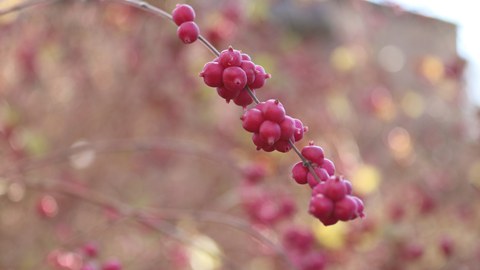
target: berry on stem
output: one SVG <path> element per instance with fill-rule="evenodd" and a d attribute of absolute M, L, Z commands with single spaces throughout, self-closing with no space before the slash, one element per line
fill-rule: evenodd
<path fill-rule="evenodd" d="M 222 76 L 224 68 L 218 63 L 216 62 L 208 62 L 204 67 L 201 73 L 200 72 L 200 77 L 203 77 L 205 84 L 211 87 L 219 87 L 223 86 L 223 80 Z"/>
<path fill-rule="evenodd" d="M 265 140 L 269 146 L 271 146 L 280 139 L 281 131 L 280 126 L 276 123 L 272 121 L 267 120 L 262 123 L 259 130 L 259 135 L 260 133 L 261 138 Z"/>
<path fill-rule="evenodd" d="M 239 91 L 245 88 L 247 80 L 247 76 L 244 70 L 243 70 L 239 67 L 228 67 L 224 69 L 222 77 L 224 86 L 228 89 L 231 90 L 237 90 Z"/>
<path fill-rule="evenodd" d="M 200 31 L 199 28 L 195 22 L 190 21 L 182 23 L 177 30 L 177 34 L 181 41 L 185 43 L 185 44 L 189 44 L 194 42 L 198 39 Z"/>
<path fill-rule="evenodd" d="M 185 4 L 177 4 L 175 8 L 172 12 L 172 18 L 176 25 L 179 26 L 183 23 L 185 22 L 194 21 L 195 17 L 195 12 L 193 8 L 189 5 Z"/>
<path fill-rule="evenodd" d="M 231 45 L 228 49 L 221 52 L 218 60 L 221 65 L 225 67 L 238 66 L 242 65 L 241 64 L 242 58 L 240 51 L 236 50 L 235 51 Z"/>

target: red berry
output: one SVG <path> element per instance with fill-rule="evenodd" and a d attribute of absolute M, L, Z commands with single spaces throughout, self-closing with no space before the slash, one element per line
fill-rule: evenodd
<path fill-rule="evenodd" d="M 205 84 L 211 87 L 219 87 L 223 86 L 223 80 L 222 75 L 224 70 L 222 66 L 216 62 L 208 62 L 204 67 L 201 73 L 200 72 L 200 77 L 203 77 Z"/>
<path fill-rule="evenodd" d="M 271 75 L 266 73 L 263 67 L 259 65 L 256 65 L 255 68 L 256 71 L 255 78 L 254 82 L 248 85 L 250 88 L 255 89 L 261 88 L 265 83 L 265 80 L 271 77 Z"/>
<path fill-rule="evenodd" d="M 299 184 L 306 184 L 307 182 L 307 180 L 308 168 L 303 165 L 303 162 L 298 162 L 293 166 L 292 171 L 292 178 Z"/>
<path fill-rule="evenodd" d="M 274 145 L 275 150 L 276 150 L 280 152 L 285 153 L 291 150 L 292 148 L 289 141 L 287 140 L 278 140 Z"/>
<path fill-rule="evenodd" d="M 193 8 L 189 5 L 185 4 L 177 4 L 175 8 L 172 12 L 172 18 L 176 25 L 179 26 L 183 23 L 185 22 L 194 21 L 195 17 L 195 12 Z"/>
<path fill-rule="evenodd" d="M 242 61 L 240 67 L 243 71 L 244 70 L 247 76 L 247 84 L 252 84 L 255 79 L 255 73 L 256 75 L 255 69 L 255 65 L 253 62 L 249 61 Z"/>
<path fill-rule="evenodd" d="M 231 90 L 224 87 L 219 87 L 216 89 L 219 96 L 223 98 L 228 102 L 231 100 L 236 98 L 240 93 L 240 91 L 238 90 Z"/>
<path fill-rule="evenodd" d="M 241 65 L 242 56 L 241 55 L 240 51 L 236 50 L 234 50 L 231 46 L 226 50 L 222 51 L 219 57 L 219 63 L 226 68 L 226 67 L 237 66 L 237 67 Z"/>
<path fill-rule="evenodd" d="M 261 111 L 255 108 L 250 108 L 252 109 L 247 110 L 241 118 L 242 122 L 242 125 L 244 129 L 250 132 L 259 132 L 260 125 L 264 122 L 264 120 L 263 115 Z"/>
<path fill-rule="evenodd" d="M 294 119 L 295 123 L 295 126 L 296 130 L 294 134 L 294 138 L 295 142 L 296 142 L 302 139 L 304 135 L 304 131 L 305 133 L 308 129 L 308 128 L 304 126 L 302 122 L 298 119 Z"/>
<path fill-rule="evenodd" d="M 245 53 L 241 53 L 241 59 L 244 61 L 251 61 L 251 57 L 247 54 Z"/>
<path fill-rule="evenodd" d="M 325 195 L 326 190 L 326 186 L 328 186 L 324 183 L 326 182 L 322 182 L 318 184 L 312 189 L 312 196 L 314 196 L 318 194 L 322 194 Z"/>
<path fill-rule="evenodd" d="M 301 154 L 308 160 L 314 163 L 319 165 L 323 163 L 324 157 L 324 152 L 322 148 L 318 146 L 315 145 L 314 146 L 312 142 L 307 146 L 306 146 L 301 150 Z"/>
<path fill-rule="evenodd" d="M 283 106 L 278 100 L 271 99 L 266 101 L 265 102 L 262 107 L 262 111 L 266 120 L 269 120 L 277 123 L 281 123 L 285 118 L 285 110 Z"/>
<path fill-rule="evenodd" d="M 329 179 L 329 175 L 328 174 L 324 169 L 317 167 L 315 167 L 314 170 L 315 174 L 317 175 L 321 182 L 323 182 Z M 317 185 L 319 184 L 319 183 L 312 174 L 313 173 L 308 172 L 307 177 L 308 184 L 309 184 L 311 188 L 313 188 Z"/>
<path fill-rule="evenodd" d="M 344 184 L 347 191 L 347 194 L 350 195 L 352 194 L 352 189 L 353 191 L 352 185 L 350 181 L 344 179 L 343 181 L 343 185 Z"/>
<path fill-rule="evenodd" d="M 326 226 L 328 226 L 336 224 L 339 220 L 333 216 L 329 216 L 327 217 L 323 217 L 318 219 Z"/>
<path fill-rule="evenodd" d="M 336 219 L 343 221 L 347 221 L 355 217 L 357 213 L 357 204 L 355 200 L 353 197 L 348 195 L 343 198 L 335 203 L 335 207 L 334 212 L 333 214 Z"/>
<path fill-rule="evenodd" d="M 106 262 L 105 262 L 102 267 L 102 270 L 121 270 L 122 268 L 121 263 L 119 261 L 115 260 L 111 260 Z"/>
<path fill-rule="evenodd" d="M 321 164 L 319 164 L 320 166 L 321 167 L 327 171 L 330 176 L 333 176 L 335 173 L 335 167 L 334 163 L 330 160 L 325 158 Z"/>
<path fill-rule="evenodd" d="M 333 212 L 334 208 L 334 204 L 332 200 L 329 198 L 321 194 L 317 194 L 311 198 L 309 206 L 309 213 L 316 217 L 317 218 L 326 218 L 331 216 Z"/>
<path fill-rule="evenodd" d="M 342 179 L 339 177 L 331 177 L 325 182 L 327 186 L 326 187 L 325 195 L 331 199 L 331 200 L 336 201 L 342 200 L 347 194 L 347 190 L 344 184 Z"/>
<path fill-rule="evenodd" d="M 272 145 L 280 139 L 281 131 L 279 124 L 268 120 L 265 120 L 261 125 L 259 131 L 260 136 L 266 141 L 268 145 Z"/>
<path fill-rule="evenodd" d="M 295 227 L 291 227 L 285 231 L 283 235 L 283 239 L 282 243 L 286 250 L 290 252 L 297 252 L 302 254 L 307 252 L 311 250 L 313 246 L 314 242 L 314 237 L 311 231 L 306 229 Z"/>
<path fill-rule="evenodd" d="M 245 108 L 246 106 L 250 105 L 253 101 L 252 97 L 250 95 L 246 89 L 242 89 L 244 90 L 241 90 L 237 97 L 236 97 L 233 99 L 234 103 Z M 252 92 L 254 93 L 253 89 Z"/>
<path fill-rule="evenodd" d="M 351 219 L 354 219 L 358 217 L 362 218 L 365 217 L 365 214 L 363 213 L 364 209 L 364 205 L 362 200 L 360 198 L 353 196 L 352 197 L 355 201 L 356 202 L 357 210 L 355 216 Z"/>
<path fill-rule="evenodd" d="M 222 76 L 224 86 L 228 89 L 233 90 L 239 90 L 239 91 L 245 88 L 247 79 L 246 73 L 239 67 L 229 67 L 224 69 Z"/>
<path fill-rule="evenodd" d="M 288 140 L 292 139 L 294 134 L 296 130 L 295 126 L 295 122 L 293 118 L 289 116 L 285 116 L 284 120 L 281 123 L 280 121 L 281 135 L 281 139 L 284 140 Z"/>
<path fill-rule="evenodd" d="M 190 21 L 182 23 L 178 28 L 177 31 L 177 35 L 185 44 L 189 44 L 194 42 L 198 39 L 199 33 L 199 28 L 195 22 Z"/>

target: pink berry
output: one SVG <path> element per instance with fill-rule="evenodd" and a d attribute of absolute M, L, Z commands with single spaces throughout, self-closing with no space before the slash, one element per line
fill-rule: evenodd
<path fill-rule="evenodd" d="M 308 128 L 304 126 L 302 122 L 298 119 L 294 119 L 295 123 L 295 126 L 296 130 L 294 134 L 294 138 L 295 142 L 296 142 L 302 139 L 304 135 L 304 134 L 308 129 Z"/>
<path fill-rule="evenodd" d="M 286 115 L 283 121 L 280 122 L 281 134 L 281 139 L 284 140 L 288 140 L 292 139 L 294 134 L 296 130 L 295 126 L 295 122 L 293 118 L 289 116 Z"/>
<path fill-rule="evenodd" d="M 331 200 L 336 201 L 342 200 L 347 194 L 347 190 L 344 184 L 342 179 L 339 177 L 331 177 L 325 182 L 327 186 L 326 187 L 325 195 L 331 199 Z"/>
<path fill-rule="evenodd" d="M 240 51 L 236 50 L 234 50 L 231 46 L 226 50 L 222 51 L 219 57 L 219 63 L 225 68 L 233 66 L 240 66 L 241 64 L 242 57 Z"/>
<path fill-rule="evenodd" d="M 311 198 L 309 206 L 309 213 L 316 217 L 317 218 L 326 218 L 331 216 L 333 212 L 334 208 L 334 202 L 329 198 L 321 194 L 317 194 Z"/>
<path fill-rule="evenodd" d="M 264 122 L 263 113 L 259 110 L 255 108 L 250 108 L 252 109 L 247 110 L 241 118 L 242 122 L 242 125 L 245 130 L 255 133 L 255 132 L 259 132 L 260 125 Z"/>
<path fill-rule="evenodd" d="M 327 217 L 323 217 L 318 219 L 324 224 L 324 226 L 328 226 L 336 224 L 339 220 L 333 216 L 329 216 Z"/>
<path fill-rule="evenodd" d="M 282 217 L 285 218 L 289 218 L 297 211 L 295 202 L 292 198 L 288 197 L 284 197 L 280 202 L 279 209 L 279 211 Z"/>
<path fill-rule="evenodd" d="M 315 173 L 321 182 L 328 180 L 329 176 L 327 172 L 323 169 L 318 167 L 315 167 L 314 170 Z M 312 189 L 317 185 L 319 184 L 319 183 L 312 174 L 313 173 L 308 172 L 307 177 L 308 184 L 309 184 Z"/>
<path fill-rule="evenodd" d="M 177 4 L 175 8 L 172 12 L 172 18 L 176 25 L 179 26 L 183 23 L 185 22 L 194 21 L 195 17 L 195 12 L 193 8 L 189 5 L 185 4 Z"/>
<path fill-rule="evenodd" d="M 319 164 L 320 166 L 321 167 L 327 171 L 330 176 L 333 176 L 335 173 L 335 167 L 334 163 L 330 160 L 325 158 L 321 164 Z"/>
<path fill-rule="evenodd" d="M 216 62 L 208 62 L 204 67 L 201 73 L 200 72 L 200 77 L 203 77 L 205 84 L 211 87 L 219 87 L 223 86 L 223 80 L 222 75 L 224 70 L 222 66 Z"/>
<path fill-rule="evenodd" d="M 102 270 L 121 270 L 122 268 L 121 263 L 119 261 L 115 260 L 111 260 L 106 262 L 105 262 L 102 267 Z"/>
<path fill-rule="evenodd" d="M 224 87 L 219 87 L 216 89 L 219 96 L 223 98 L 228 102 L 231 100 L 236 98 L 240 93 L 240 91 L 236 90 L 231 90 Z"/>
<path fill-rule="evenodd" d="M 242 90 L 246 85 L 247 77 L 244 71 L 239 67 L 229 67 L 224 69 L 222 76 L 224 86 L 228 89 L 233 90 Z"/>
<path fill-rule="evenodd" d="M 314 236 L 310 230 L 296 227 L 291 227 L 285 231 L 283 235 L 283 239 L 282 243 L 286 250 L 290 252 L 306 253 L 312 249 L 314 242 Z"/>
<path fill-rule="evenodd" d="M 336 219 L 343 221 L 347 221 L 355 217 L 357 212 L 357 204 L 355 200 L 350 196 L 348 195 L 343 198 L 335 203 L 335 208 L 333 214 Z"/>
<path fill-rule="evenodd" d="M 255 78 L 254 82 L 248 85 L 249 87 L 253 89 L 257 89 L 263 87 L 266 79 L 271 78 L 271 75 L 266 73 L 263 67 L 259 65 L 256 65 L 255 68 L 256 71 Z"/>
<path fill-rule="evenodd" d="M 318 165 L 322 164 L 324 159 L 324 152 L 322 148 L 313 144 L 313 142 L 309 142 L 311 143 L 307 146 L 306 146 L 301 150 L 301 154 L 308 160 Z"/>
<path fill-rule="evenodd" d="M 285 153 L 289 152 L 292 148 L 289 141 L 287 140 L 283 140 L 279 139 L 274 145 L 275 150 L 276 150 L 280 152 Z"/>
<path fill-rule="evenodd" d="M 312 196 L 314 196 L 318 194 L 322 194 L 325 195 L 327 184 L 326 186 L 325 182 L 322 182 L 318 184 L 312 189 Z"/>
<path fill-rule="evenodd" d="M 269 120 L 277 123 L 281 123 L 285 118 L 285 110 L 283 106 L 278 100 L 271 99 L 266 101 L 262 107 L 262 111 L 266 120 Z"/>
<path fill-rule="evenodd" d="M 268 120 L 265 120 L 261 125 L 259 131 L 260 136 L 266 141 L 268 145 L 272 145 L 280 139 L 281 131 L 279 124 Z"/>
<path fill-rule="evenodd" d="M 200 30 L 196 23 L 191 21 L 190 21 L 182 23 L 178 28 L 177 31 L 177 35 L 180 39 L 180 40 L 186 44 L 189 44 L 195 42 L 198 38 Z"/>
<path fill-rule="evenodd" d="M 233 99 L 234 103 L 245 108 L 246 106 L 250 105 L 253 101 L 252 97 L 251 97 L 246 89 L 242 89 L 244 90 L 241 90 L 237 97 L 236 97 Z M 253 89 L 252 92 L 254 93 Z"/>
<path fill-rule="evenodd" d="M 360 198 L 353 196 L 352 197 L 355 201 L 357 208 L 355 215 L 352 219 L 354 219 L 358 217 L 362 218 L 365 217 L 365 214 L 363 213 L 364 209 L 364 205 L 362 200 Z"/>
<path fill-rule="evenodd" d="M 247 54 L 245 53 L 241 53 L 241 60 L 246 61 L 251 61 L 251 57 Z"/>
<path fill-rule="evenodd" d="M 240 67 L 243 71 L 244 70 L 247 76 L 247 84 L 252 84 L 255 79 L 255 73 L 256 75 L 255 69 L 255 65 L 253 62 L 249 61 L 242 61 Z"/>
<path fill-rule="evenodd" d="M 347 195 L 351 195 L 353 190 L 353 189 L 352 185 L 350 181 L 344 179 L 343 181 L 343 185 L 344 184 L 347 191 Z"/>
<path fill-rule="evenodd" d="M 308 168 L 303 165 L 303 162 L 298 162 L 293 166 L 292 171 L 292 178 L 299 184 L 306 184 L 307 182 L 307 180 Z"/>

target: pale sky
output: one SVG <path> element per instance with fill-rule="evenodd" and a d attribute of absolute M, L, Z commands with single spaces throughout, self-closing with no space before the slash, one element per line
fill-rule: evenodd
<path fill-rule="evenodd" d="M 480 15 L 478 7 L 480 7 L 480 2 L 468 0 L 392 0 L 388 1 L 382 0 L 371 0 L 371 2 L 382 3 L 394 3 L 398 4 L 406 10 L 409 11 L 444 20 L 454 23 L 458 26 L 458 48 L 460 56 L 466 59 L 468 63 L 468 67 L 466 71 L 467 90 L 470 100 L 474 103 L 480 106 L 480 29 Z"/>

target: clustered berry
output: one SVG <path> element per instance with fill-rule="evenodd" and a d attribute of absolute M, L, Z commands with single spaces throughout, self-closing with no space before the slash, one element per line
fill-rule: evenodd
<path fill-rule="evenodd" d="M 176 25 L 179 26 L 177 30 L 177 35 L 180 39 L 180 40 L 186 44 L 189 44 L 194 42 L 198 39 L 200 31 L 198 25 L 194 22 L 195 16 L 195 12 L 193 8 L 189 5 L 185 4 L 177 4 L 175 8 L 172 12 L 172 18 Z"/>
<path fill-rule="evenodd" d="M 220 53 L 213 51 L 219 56 L 212 61 L 205 64 L 200 74 L 206 85 L 216 88 L 218 95 L 228 102 L 232 101 L 245 109 L 255 100 L 257 104 L 253 107 L 245 111 L 241 118 L 243 128 L 249 132 L 253 133 L 252 140 L 258 150 L 288 152 L 294 147 L 294 143 L 302 139 L 307 129 L 300 120 L 286 115 L 285 108 L 278 100 L 272 99 L 260 103 L 255 97 L 255 90 L 264 86 L 266 79 L 271 78 L 270 74 L 266 73 L 263 67 L 252 62 L 250 56 L 230 47 Z M 363 202 L 359 198 L 352 195 L 352 186 L 349 181 L 335 175 L 335 167 L 332 161 L 324 157 L 323 149 L 311 143 L 303 148 L 300 155 L 303 161 L 295 164 L 292 169 L 292 177 L 299 184 L 309 184 L 313 191 L 310 203 L 309 212 L 320 220 L 325 226 L 332 225 L 339 221 L 347 221 L 363 216 Z M 251 218 L 262 223 L 273 223 L 281 213 L 288 212 L 279 207 L 271 200 L 262 195 L 257 197 L 250 195 L 245 198 L 245 206 L 250 214 Z M 191 43 L 197 39 L 199 34 L 198 26 L 194 23 L 195 13 L 191 6 L 182 4 L 176 7 L 172 13 L 172 19 L 179 27 L 177 32 L 180 39 L 186 43 Z M 251 183 L 256 183 L 261 177 L 253 177 Z"/>
<path fill-rule="evenodd" d="M 262 88 L 265 83 L 266 79 L 271 78 L 270 74 L 267 74 L 262 66 L 254 64 L 248 55 L 230 47 L 228 49 L 221 52 L 219 56 L 212 61 L 207 63 L 204 67 L 200 75 L 204 80 L 205 84 L 211 87 L 216 87 L 218 95 L 228 101 L 233 100 L 235 104 L 245 107 L 251 104 L 253 100 L 249 92 L 246 88 L 247 86 L 254 94 L 256 89 Z"/>
<path fill-rule="evenodd" d="M 271 99 L 264 102 L 261 102 L 254 107 L 247 110 L 241 118 L 243 128 L 253 134 L 252 139 L 258 150 L 262 149 L 267 152 L 271 152 L 275 150 L 285 153 L 291 150 L 292 146 L 289 142 L 296 142 L 302 139 L 304 132 L 308 130 L 299 119 L 295 119 L 287 115 L 283 106 L 278 100 Z"/>
<path fill-rule="evenodd" d="M 311 172 L 307 164 L 300 162 L 296 163 L 292 169 L 292 177 L 298 184 L 309 184 L 312 189 L 312 196 L 310 201 L 309 212 L 318 219 L 326 226 L 332 225 L 338 222 L 339 220 L 344 221 L 352 220 L 358 217 L 364 217 L 364 206 L 362 201 L 357 197 L 352 195 L 352 184 L 348 181 L 339 176 L 335 176 L 335 167 L 333 162 L 325 158 L 323 149 L 312 142 L 301 150 L 301 154 L 308 162 L 313 172 Z"/>

